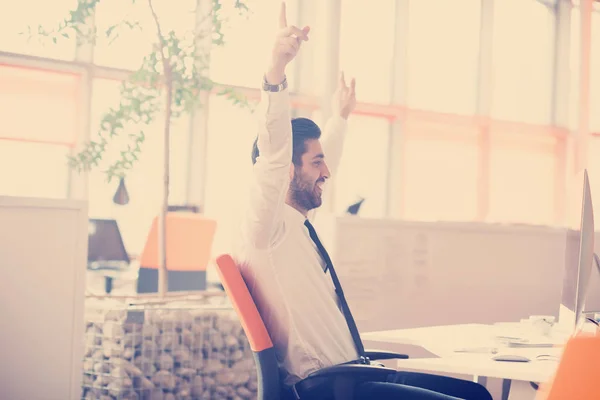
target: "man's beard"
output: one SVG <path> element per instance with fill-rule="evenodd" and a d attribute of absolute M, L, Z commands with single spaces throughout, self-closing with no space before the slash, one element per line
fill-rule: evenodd
<path fill-rule="evenodd" d="M 318 189 L 316 184 L 320 182 L 324 182 L 323 178 L 318 179 L 316 182 L 311 182 L 302 177 L 301 173 L 297 171 L 294 172 L 294 177 L 290 184 L 290 196 L 295 205 L 307 211 L 317 208 L 322 205 L 322 199 L 320 189 Z"/>

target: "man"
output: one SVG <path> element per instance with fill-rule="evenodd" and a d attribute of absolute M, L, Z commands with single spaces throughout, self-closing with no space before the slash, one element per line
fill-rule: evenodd
<path fill-rule="evenodd" d="M 259 131 L 252 154 L 254 164 L 250 187 L 249 200 L 234 249 L 234 256 L 274 343 L 285 385 L 292 385 L 315 371 L 326 367 L 359 359 L 364 351 L 357 330 L 342 295 L 333 280 L 337 279 L 331 262 L 320 244 L 312 226 L 309 213 L 321 205 L 326 182 L 338 166 L 341 156 L 346 120 L 356 105 L 354 80 L 347 86 L 342 74 L 334 99 L 334 116 L 326 125 L 322 144 L 320 128 L 306 117 L 291 120 L 289 95 L 285 73 L 286 65 L 295 57 L 303 42 L 308 40 L 309 26 L 302 29 L 286 25 L 285 4 L 281 4 L 280 29 L 273 49 L 271 65 L 264 77 L 261 105 L 258 109 Z M 355 398 L 394 398 L 445 399 L 454 398 L 413 386 L 421 386 L 445 389 L 447 394 L 460 395 L 464 390 L 488 392 L 474 383 L 427 375 L 398 373 L 385 383 L 376 382 L 360 385 L 355 392 Z"/>

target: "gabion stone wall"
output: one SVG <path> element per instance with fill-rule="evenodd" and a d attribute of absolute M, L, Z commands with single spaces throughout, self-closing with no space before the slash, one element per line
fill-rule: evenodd
<path fill-rule="evenodd" d="M 255 399 L 257 389 L 256 372 L 251 350 L 240 324 L 233 310 L 226 307 L 213 307 L 195 304 L 178 307 L 143 306 L 111 308 L 94 306 L 86 308 L 85 354 L 83 366 L 83 378 L 82 399 L 87 400 L 235 400 Z"/>

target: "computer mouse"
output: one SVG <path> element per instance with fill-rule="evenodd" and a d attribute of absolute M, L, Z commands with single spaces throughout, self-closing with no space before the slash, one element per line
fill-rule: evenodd
<path fill-rule="evenodd" d="M 493 357 L 491 358 L 496 361 L 513 362 L 529 362 L 531 361 L 528 357 L 511 354 L 500 354 Z"/>

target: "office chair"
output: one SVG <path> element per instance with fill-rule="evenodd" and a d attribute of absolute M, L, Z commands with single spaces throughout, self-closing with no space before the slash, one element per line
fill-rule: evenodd
<path fill-rule="evenodd" d="M 585 335 L 572 337 L 565 346 L 563 353 L 553 380 L 546 385 L 542 385 L 536 400 L 561 400 L 565 399 L 592 400 L 600 398 L 598 383 L 600 376 L 600 336 L 589 336 Z"/>
<path fill-rule="evenodd" d="M 168 292 L 206 290 L 206 269 L 211 258 L 210 253 L 213 242 L 217 224 L 215 220 L 209 219 L 202 215 L 190 212 L 178 212 L 167 212 L 166 219 L 166 229 L 167 277 Z M 140 259 L 137 284 L 137 293 L 154 293 L 158 291 L 159 268 L 158 217 L 154 217 Z"/>
<path fill-rule="evenodd" d="M 324 398 L 322 393 L 331 393 L 330 399 L 336 399 L 335 393 L 341 393 L 348 389 L 348 382 L 353 383 L 364 381 L 385 381 L 388 375 L 396 372 L 396 370 L 377 365 L 357 364 L 347 364 L 331 366 L 315 372 L 293 386 L 291 392 L 282 385 L 276 354 L 268 332 L 239 270 L 231 256 L 223 255 L 216 259 L 218 272 L 225 290 L 239 318 L 253 353 L 257 370 L 258 388 L 257 400 L 286 400 L 291 399 L 302 400 L 315 397 Z M 406 359 L 407 355 L 392 352 L 380 351 L 367 351 L 366 356 L 371 360 Z"/>

